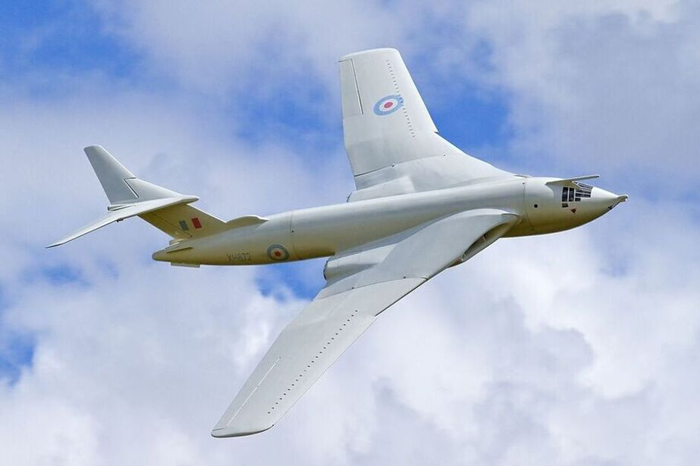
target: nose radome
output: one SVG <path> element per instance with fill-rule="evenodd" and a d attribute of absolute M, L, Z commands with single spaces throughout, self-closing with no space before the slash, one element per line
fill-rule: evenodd
<path fill-rule="evenodd" d="M 609 209 L 613 208 L 620 203 L 624 202 L 628 199 L 628 195 L 618 195 L 600 188 L 595 187 L 592 191 L 592 200 L 602 207 Z"/>

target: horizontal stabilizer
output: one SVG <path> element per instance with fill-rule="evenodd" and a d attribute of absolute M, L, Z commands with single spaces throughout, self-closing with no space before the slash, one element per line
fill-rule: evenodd
<path fill-rule="evenodd" d="M 198 197 L 179 193 L 138 178 L 105 149 L 100 146 L 90 146 L 85 148 L 85 152 L 110 202 L 107 215 L 47 247 L 53 247 L 63 244 L 116 221 L 120 221 L 130 217 L 137 216 L 164 232 L 176 240 L 183 240 L 205 236 L 223 231 L 228 228 L 225 222 L 191 205 Z"/>
<path fill-rule="evenodd" d="M 133 216 L 140 215 L 180 204 L 184 204 L 197 201 L 199 197 L 181 195 L 181 196 L 159 199 L 130 204 L 123 204 L 115 207 L 104 217 L 82 228 L 68 236 L 48 246 L 49 248 L 61 245 L 73 240 L 116 221 L 120 221 Z"/>

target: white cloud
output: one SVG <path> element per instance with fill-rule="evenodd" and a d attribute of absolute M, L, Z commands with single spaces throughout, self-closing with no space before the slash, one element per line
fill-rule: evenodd
<path fill-rule="evenodd" d="M 186 85 L 208 92 L 218 93 L 244 86 L 259 93 L 269 92 L 269 88 L 291 92 L 300 85 L 293 78 L 320 79 L 324 85 L 337 86 L 337 71 L 332 65 L 341 56 L 356 50 L 386 45 L 397 39 L 401 30 L 389 9 L 373 1 L 357 1 L 326 2 L 320 1 L 298 2 L 274 1 L 270 2 L 240 1 L 235 3 L 217 0 L 200 2 L 196 5 L 186 1 L 152 1 L 126 0 L 118 3 L 94 1 L 95 9 L 105 18 L 106 29 L 123 38 L 148 57 L 148 66 L 153 72 L 174 75 Z"/>
<path fill-rule="evenodd" d="M 583 229 L 546 237 L 503 240 L 462 267 L 451 269 L 388 311 L 273 430 L 250 438 L 216 441 L 208 433 L 278 331 L 304 304 L 284 284 L 272 284 L 270 295 L 260 292 L 259 279 L 278 272 L 263 268 L 173 268 L 150 262 L 149 256 L 166 238 L 138 221 L 112 226 L 52 252 L 40 247 L 102 212 L 104 197 L 79 148 L 101 142 L 142 178 L 202 197 L 202 207 L 225 218 L 248 213 L 262 214 L 343 200 L 351 181 L 342 152 L 309 156 L 306 148 L 290 148 L 277 140 L 260 145 L 231 136 L 253 122 L 236 120 L 209 100 L 192 97 L 203 90 L 228 95 L 243 69 L 270 72 L 261 82 L 272 89 L 310 64 L 311 77 L 332 89 L 339 54 L 403 37 L 420 56 L 421 44 L 441 44 L 437 68 L 460 56 L 460 46 L 390 10 L 390 5 L 236 5 L 208 1 L 193 11 L 183 3 L 134 2 L 98 6 L 110 28 L 142 52 L 151 72 L 176 75 L 188 91 L 131 89 L 98 76 L 66 81 L 83 90 L 47 100 L 19 93 L 0 105 L 3 163 L 13 169 L 0 186 L 4 240 L 0 250 L 0 285 L 9 307 L 0 314 L 3 329 L 30 333 L 37 340 L 34 359 L 15 385 L 0 385 L 0 459 L 7 464 L 504 464 L 620 465 L 694 464 L 699 454 L 700 406 L 698 289 L 697 216 L 691 206 L 636 198 Z M 576 3 L 503 1 L 457 8 L 448 2 L 437 9 L 437 23 L 466 17 L 467 49 L 483 39 L 491 50 L 490 68 L 482 83 L 506 89 L 515 130 L 515 148 L 558 157 L 560 168 L 629 169 L 650 179 L 659 166 L 654 151 L 670 138 L 667 173 L 697 178 L 686 166 L 697 144 L 691 139 L 697 65 L 695 16 L 686 3 L 621 1 Z M 283 64 L 278 68 L 259 62 L 271 29 Z M 57 285 L 44 275 L 45 268 L 70 268 L 81 280 Z M 318 263 L 301 269 L 301 275 L 321 273 Z M 665 132 L 653 131 L 661 123 L 679 120 Z M 616 160 L 595 147 L 619 151 Z"/>
<path fill-rule="evenodd" d="M 487 79 L 511 95 L 512 117 L 516 138 L 513 150 L 522 152 L 523 157 L 552 157 L 561 169 L 602 170 L 625 177 L 640 176 L 648 187 L 658 182 L 651 174 L 689 181 L 693 176 L 692 168 L 696 146 L 693 137 L 693 121 L 699 105 L 696 75 L 700 68 L 697 54 L 684 52 L 698 49 L 697 25 L 700 16 L 690 2 L 665 1 L 631 2 L 626 1 L 566 2 L 504 0 L 500 2 L 480 2 L 466 13 L 466 34 L 485 40 L 490 50 L 488 64 L 492 67 Z M 675 181 L 664 185 L 670 189 L 677 188 Z"/>

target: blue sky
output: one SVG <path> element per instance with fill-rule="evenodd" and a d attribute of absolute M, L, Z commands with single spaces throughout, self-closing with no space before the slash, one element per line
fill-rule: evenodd
<path fill-rule="evenodd" d="M 27 90 L 35 94 L 45 93 L 49 95 L 65 91 L 61 75 L 99 72 L 107 74 L 113 79 L 131 79 L 138 68 L 138 58 L 135 52 L 127 47 L 120 46 L 116 40 L 104 34 L 102 24 L 96 14 L 81 2 L 73 1 L 42 1 L 38 2 L 17 2 L 4 5 L 0 20 L 3 31 L 2 44 L 2 66 L 1 71 L 4 81 L 19 84 L 31 79 Z M 59 79 L 38 79 L 41 75 L 55 74 Z"/>
<path fill-rule="evenodd" d="M 407 2 L 399 8 L 393 2 L 204 2 L 123 0 L 17 2 L 0 7 L 0 155 L 8 172 L 0 195 L 6 238 L 0 252 L 0 462 L 10 464 L 229 464 L 232 458 L 251 464 L 384 464 L 399 457 L 402 464 L 529 464 L 596 465 L 693 464 L 698 454 L 700 317 L 698 313 L 698 238 L 696 117 L 700 108 L 700 11 L 691 1 L 611 0 L 578 4 L 541 0 Z M 319 382 L 276 428 L 263 435 L 234 442 L 211 440 L 209 430 L 280 329 L 322 286 L 322 260 L 268 267 L 183 269 L 152 262 L 149 255 L 168 239 L 141 221 L 121 222 L 53 251 L 43 246 L 102 213 L 106 200 L 81 150 L 85 145 L 103 144 L 140 177 L 202 198 L 198 206 L 226 218 L 342 202 L 354 186 L 343 148 L 337 58 L 349 52 L 386 45 L 400 49 L 442 135 L 466 151 L 506 169 L 538 175 L 601 173 L 600 187 L 633 195 L 629 203 L 582 229 L 550 236 L 501 241 L 462 267 L 451 269 L 388 312 Z"/>
<path fill-rule="evenodd" d="M 29 94 L 54 94 L 69 91 L 61 77 L 97 73 L 116 85 L 158 92 L 170 91 L 183 94 L 195 100 L 195 105 L 217 105 L 229 118 L 256 122 L 235 135 L 255 143 L 265 139 L 288 141 L 292 144 L 315 144 L 314 150 L 336 148 L 342 140 L 338 92 L 330 92 L 311 76 L 287 83 L 292 89 L 276 89 L 274 93 L 256 93 L 252 82 L 242 92 L 247 98 L 239 99 L 236 92 L 216 97 L 217 103 L 210 102 L 211 96 L 178 87 L 177 81 L 166 75 L 147 71 L 147 57 L 121 38 L 105 32 L 108 28 L 96 13 L 80 1 L 46 2 L 23 2 L 6 6 L 0 19 L 3 30 L 2 74 L 5 82 L 17 84 L 24 83 Z M 442 76 L 425 95 L 426 100 L 439 99 L 441 103 L 432 110 L 432 115 L 444 135 L 460 147 L 496 146 L 508 137 L 506 101 L 497 89 L 487 89 L 467 80 L 454 83 L 452 78 Z M 428 55 L 411 59 L 411 65 L 418 69 L 433 58 Z M 430 77 L 427 71 L 415 74 L 419 85 Z M 37 76 L 55 75 L 60 79 L 42 79 Z M 488 54 L 481 49 L 474 54 Z"/>

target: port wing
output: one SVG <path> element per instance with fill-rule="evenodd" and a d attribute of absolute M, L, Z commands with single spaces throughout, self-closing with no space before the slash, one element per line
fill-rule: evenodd
<path fill-rule="evenodd" d="M 370 326 L 381 312 L 441 271 L 459 261 L 465 251 L 489 232 L 500 226 L 515 223 L 518 216 L 497 210 L 484 209 L 458 214 L 418 227 L 386 240 L 344 253 L 330 259 L 326 269 L 327 285 L 311 303 L 283 330 L 245 384 L 212 432 L 213 437 L 230 437 L 254 434 L 271 428 L 362 333 Z"/>

